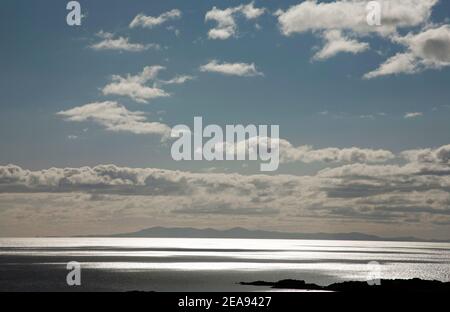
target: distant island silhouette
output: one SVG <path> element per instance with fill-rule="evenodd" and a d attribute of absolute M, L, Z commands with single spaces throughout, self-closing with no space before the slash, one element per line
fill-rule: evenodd
<path fill-rule="evenodd" d="M 177 227 L 173 228 L 159 227 L 150 227 L 152 228 L 143 229 L 135 232 L 106 235 L 82 235 L 85 237 L 132 237 L 155 238 L 234 238 L 257 239 L 301 239 L 324 240 L 345 240 L 368 241 L 393 241 L 416 242 L 450 242 L 450 241 L 441 240 L 423 239 L 409 236 L 403 237 L 384 237 L 356 232 L 342 233 L 296 233 L 256 230 L 251 230 L 239 227 L 224 230 L 220 230 L 209 228 L 200 229 L 187 227 Z"/>

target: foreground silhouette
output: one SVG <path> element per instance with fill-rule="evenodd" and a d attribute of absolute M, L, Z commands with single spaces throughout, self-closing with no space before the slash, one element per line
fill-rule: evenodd
<path fill-rule="evenodd" d="M 398 279 L 394 280 L 385 280 L 373 281 L 373 283 L 369 283 L 365 281 L 350 281 L 335 283 L 326 286 L 322 286 L 311 283 L 307 283 L 302 280 L 294 280 L 288 279 L 275 282 L 258 281 L 250 282 L 241 282 L 240 285 L 264 286 L 268 286 L 272 288 L 283 289 L 299 289 L 304 290 L 327 291 L 350 292 L 389 292 L 394 291 L 405 292 L 450 292 L 450 282 L 433 281 L 414 278 L 415 279 L 403 280 Z"/>

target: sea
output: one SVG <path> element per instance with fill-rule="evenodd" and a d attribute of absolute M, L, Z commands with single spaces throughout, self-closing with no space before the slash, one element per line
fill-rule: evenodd
<path fill-rule="evenodd" d="M 273 291 L 268 287 L 240 285 L 240 282 L 265 281 L 276 281 L 286 279 L 295 279 L 323 285 L 344 281 L 376 281 L 380 279 L 407 279 L 418 278 L 430 280 L 450 281 L 450 243 L 367 241 L 251 239 L 158 238 L 0 238 L 0 291 L 166 291 L 170 292 L 239 291 Z M 74 285 L 74 273 L 79 278 Z"/>

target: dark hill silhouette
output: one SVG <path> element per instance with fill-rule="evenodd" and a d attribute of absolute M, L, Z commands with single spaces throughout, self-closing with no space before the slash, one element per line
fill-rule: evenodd
<path fill-rule="evenodd" d="M 450 282 L 444 282 L 432 280 L 423 280 L 416 278 L 412 279 L 406 280 L 395 279 L 397 280 L 380 280 L 378 285 L 371 285 L 364 281 L 349 281 L 331 284 L 327 286 L 323 286 L 307 283 L 302 280 L 283 280 L 276 282 L 272 282 L 258 281 L 246 283 L 241 281 L 240 285 L 264 286 L 268 286 L 272 288 L 283 289 L 296 289 L 322 291 L 353 292 L 441 292 L 450 293 Z"/>
<path fill-rule="evenodd" d="M 135 232 L 106 235 L 102 235 L 99 237 L 136 237 L 181 238 L 226 238 L 277 239 L 309 239 L 332 240 L 351 240 L 382 241 L 431 241 L 436 242 L 436 240 L 426 240 L 413 237 L 392 237 L 388 238 L 356 232 L 344 233 L 294 233 L 258 230 L 249 230 L 241 227 L 237 227 L 225 230 L 219 230 L 210 228 L 200 229 L 184 227 L 176 228 L 152 227 Z"/>

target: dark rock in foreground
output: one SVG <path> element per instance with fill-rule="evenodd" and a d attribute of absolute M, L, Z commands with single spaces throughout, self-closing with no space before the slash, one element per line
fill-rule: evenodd
<path fill-rule="evenodd" d="M 268 286 L 272 288 L 283 289 L 296 289 L 307 290 L 326 291 L 349 292 L 450 292 L 450 282 L 446 282 L 416 279 L 404 280 L 380 280 L 379 283 L 370 283 L 363 281 L 351 281 L 336 283 L 327 286 L 323 286 L 307 283 L 302 280 L 281 280 L 277 282 L 256 281 L 254 282 L 241 282 L 240 285 L 263 286 Z"/>

